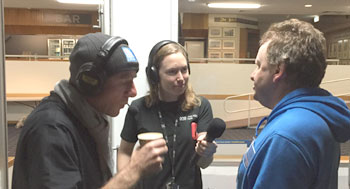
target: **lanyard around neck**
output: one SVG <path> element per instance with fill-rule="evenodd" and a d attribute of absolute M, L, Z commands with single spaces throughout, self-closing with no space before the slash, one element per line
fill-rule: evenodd
<path fill-rule="evenodd" d="M 172 155 L 171 157 L 169 153 L 169 160 L 171 164 L 171 175 L 173 180 L 175 180 L 175 164 L 176 150 L 175 152 L 176 146 L 176 130 L 178 126 L 178 118 L 176 118 L 175 121 L 174 126 L 175 126 L 174 130 L 173 139 L 173 146 Z M 162 114 L 160 110 L 158 110 L 158 114 L 160 122 L 161 128 L 162 128 L 166 143 L 169 148 L 169 142 L 166 130 L 166 126 L 164 122 Z"/>

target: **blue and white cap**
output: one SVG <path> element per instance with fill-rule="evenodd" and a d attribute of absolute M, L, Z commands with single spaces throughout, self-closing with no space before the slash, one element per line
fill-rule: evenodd
<path fill-rule="evenodd" d="M 76 76 L 79 71 L 79 69 L 83 64 L 96 61 L 101 48 L 107 40 L 111 38 L 111 36 L 105 34 L 99 33 L 91 33 L 86 35 L 79 39 L 72 52 L 70 56 L 70 71 L 71 75 L 70 80 L 75 81 Z M 115 49 L 111 53 L 107 59 L 107 62 L 103 62 L 102 68 L 106 73 L 108 77 L 116 73 L 124 71 L 132 70 L 139 71 L 139 64 L 137 59 L 132 50 L 128 46 L 127 44 L 121 44 Z"/>
<path fill-rule="evenodd" d="M 111 75 L 124 71 L 129 71 L 133 70 L 138 71 L 139 69 L 139 64 L 137 59 L 133 52 L 126 44 L 122 44 L 116 49 L 114 51 L 110 56 L 105 66 L 107 75 Z"/>

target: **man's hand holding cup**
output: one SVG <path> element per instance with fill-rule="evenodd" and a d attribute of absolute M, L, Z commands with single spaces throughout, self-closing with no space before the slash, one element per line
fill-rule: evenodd
<path fill-rule="evenodd" d="M 134 158 L 134 160 L 138 161 L 138 164 L 143 173 L 142 175 L 145 176 L 156 173 L 162 170 L 162 164 L 164 161 L 164 156 L 168 151 L 168 149 L 162 133 L 148 132 L 150 133 L 142 133 L 138 135 L 139 143 L 140 143 L 140 147 L 134 151 L 132 159 Z"/>

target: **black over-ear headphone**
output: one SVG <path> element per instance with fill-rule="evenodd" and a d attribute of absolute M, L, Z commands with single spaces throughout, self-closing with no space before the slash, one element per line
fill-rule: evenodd
<path fill-rule="evenodd" d="M 123 44 L 128 45 L 128 42 L 124 39 L 120 37 L 116 36 L 117 37 L 112 37 L 107 40 L 102 46 L 100 50 L 97 55 L 97 58 L 92 62 L 86 62 L 80 66 L 76 78 L 76 84 L 78 89 L 81 93 L 85 95 L 90 96 L 96 95 L 102 91 L 105 82 L 107 78 L 106 70 L 105 65 L 107 63 L 108 59 L 115 49 L 116 49 Z"/>
<path fill-rule="evenodd" d="M 152 49 L 149 55 L 148 64 L 148 65 L 146 68 L 146 74 L 148 79 L 151 83 L 152 84 L 157 84 L 159 81 L 159 76 L 158 69 L 155 65 L 154 58 L 155 56 L 162 47 L 168 44 L 174 43 L 175 44 L 179 45 L 179 47 L 183 48 L 184 52 L 186 53 L 186 57 L 187 65 L 189 73 L 190 73 L 190 66 L 187 53 L 185 49 L 184 49 L 182 45 L 174 41 L 168 40 L 165 40 L 158 42 Z"/>

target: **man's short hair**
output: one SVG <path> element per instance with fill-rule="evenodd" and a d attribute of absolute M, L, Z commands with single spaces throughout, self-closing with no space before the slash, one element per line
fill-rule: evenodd
<path fill-rule="evenodd" d="M 326 68 L 327 66 L 324 53 L 325 51 L 325 39 L 322 32 L 315 28 L 309 23 L 295 19 L 290 19 L 285 21 L 271 25 L 269 29 L 264 34 L 260 42 L 260 46 L 266 42 L 270 42 L 267 49 L 267 60 L 269 64 L 276 65 L 283 63 L 286 65 L 286 72 L 287 76 L 286 79 L 289 85 L 295 88 L 310 87 L 318 87 L 324 77 Z"/>

